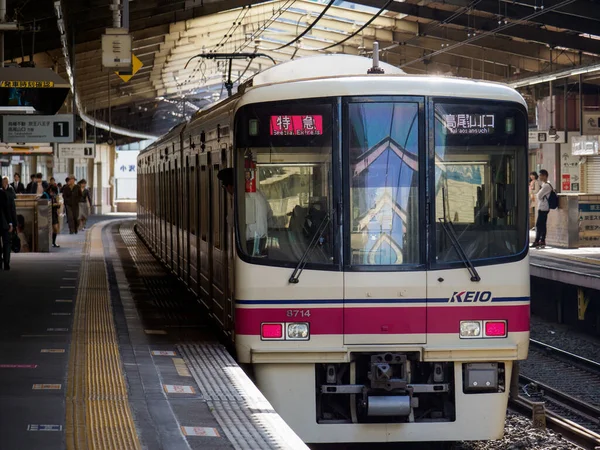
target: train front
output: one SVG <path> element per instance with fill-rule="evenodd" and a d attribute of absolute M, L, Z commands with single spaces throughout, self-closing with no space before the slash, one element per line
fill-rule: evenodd
<path fill-rule="evenodd" d="M 292 428 L 307 442 L 442 441 L 497 438 L 502 436 L 513 362 L 527 357 L 529 330 L 529 268 L 527 254 L 528 191 L 527 178 L 527 114 L 520 96 L 507 88 L 481 85 L 482 99 L 447 97 L 465 83 L 443 87 L 436 96 L 333 96 L 329 98 L 269 101 L 247 104 L 238 110 L 235 121 L 236 212 L 237 256 L 235 267 L 236 344 L 240 361 L 253 364 L 258 386 Z"/>

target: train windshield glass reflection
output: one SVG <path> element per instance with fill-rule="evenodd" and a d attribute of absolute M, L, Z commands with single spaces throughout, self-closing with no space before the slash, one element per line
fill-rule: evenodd
<path fill-rule="evenodd" d="M 445 230 L 442 221 L 451 223 L 468 258 L 474 261 L 511 256 L 519 253 L 524 249 L 526 233 L 527 202 L 523 193 L 527 191 L 526 154 L 527 148 L 527 117 L 520 108 L 501 103 L 478 102 L 454 104 L 438 102 L 435 107 L 435 206 L 437 263 L 460 262 L 460 257 Z"/>
<path fill-rule="evenodd" d="M 238 169 L 237 214 L 239 238 L 243 254 L 264 261 L 270 261 L 282 265 L 295 265 L 306 255 L 307 264 L 333 265 L 334 220 L 331 216 L 332 202 L 332 119 L 333 109 L 330 103 L 303 101 L 272 104 L 249 105 L 239 110 L 237 118 L 237 135 L 236 162 Z M 317 233 L 319 237 L 315 245 L 310 245 Z"/>

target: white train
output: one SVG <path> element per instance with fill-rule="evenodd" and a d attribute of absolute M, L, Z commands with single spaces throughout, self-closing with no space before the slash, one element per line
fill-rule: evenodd
<path fill-rule="evenodd" d="M 527 115 L 524 100 L 517 92 L 501 84 L 427 76 L 411 76 L 383 63 L 384 74 L 368 74 L 371 59 L 337 54 L 296 60 L 265 70 L 240 88 L 239 93 L 176 127 L 139 156 L 138 230 L 157 256 L 193 290 L 236 347 L 239 362 L 253 364 L 257 384 L 285 420 L 307 442 L 444 441 L 497 438 L 502 436 L 513 362 L 527 358 L 529 331 L 529 267 L 527 245 Z M 235 196 L 222 189 L 217 173 L 232 166 Z"/>

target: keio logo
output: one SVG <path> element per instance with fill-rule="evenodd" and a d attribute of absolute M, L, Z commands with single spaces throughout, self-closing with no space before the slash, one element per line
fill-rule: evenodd
<path fill-rule="evenodd" d="M 452 296 L 449 298 L 448 302 L 452 303 L 456 302 L 458 303 L 487 302 L 492 302 L 492 293 L 489 291 L 463 291 L 461 292 L 454 292 Z"/>

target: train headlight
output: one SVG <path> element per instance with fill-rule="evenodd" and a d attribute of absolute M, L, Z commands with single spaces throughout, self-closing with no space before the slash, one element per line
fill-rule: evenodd
<path fill-rule="evenodd" d="M 460 338 L 477 338 L 481 337 L 481 321 L 460 321 Z"/>
<path fill-rule="evenodd" d="M 287 339 L 292 340 L 309 340 L 309 323 L 287 323 Z"/>

